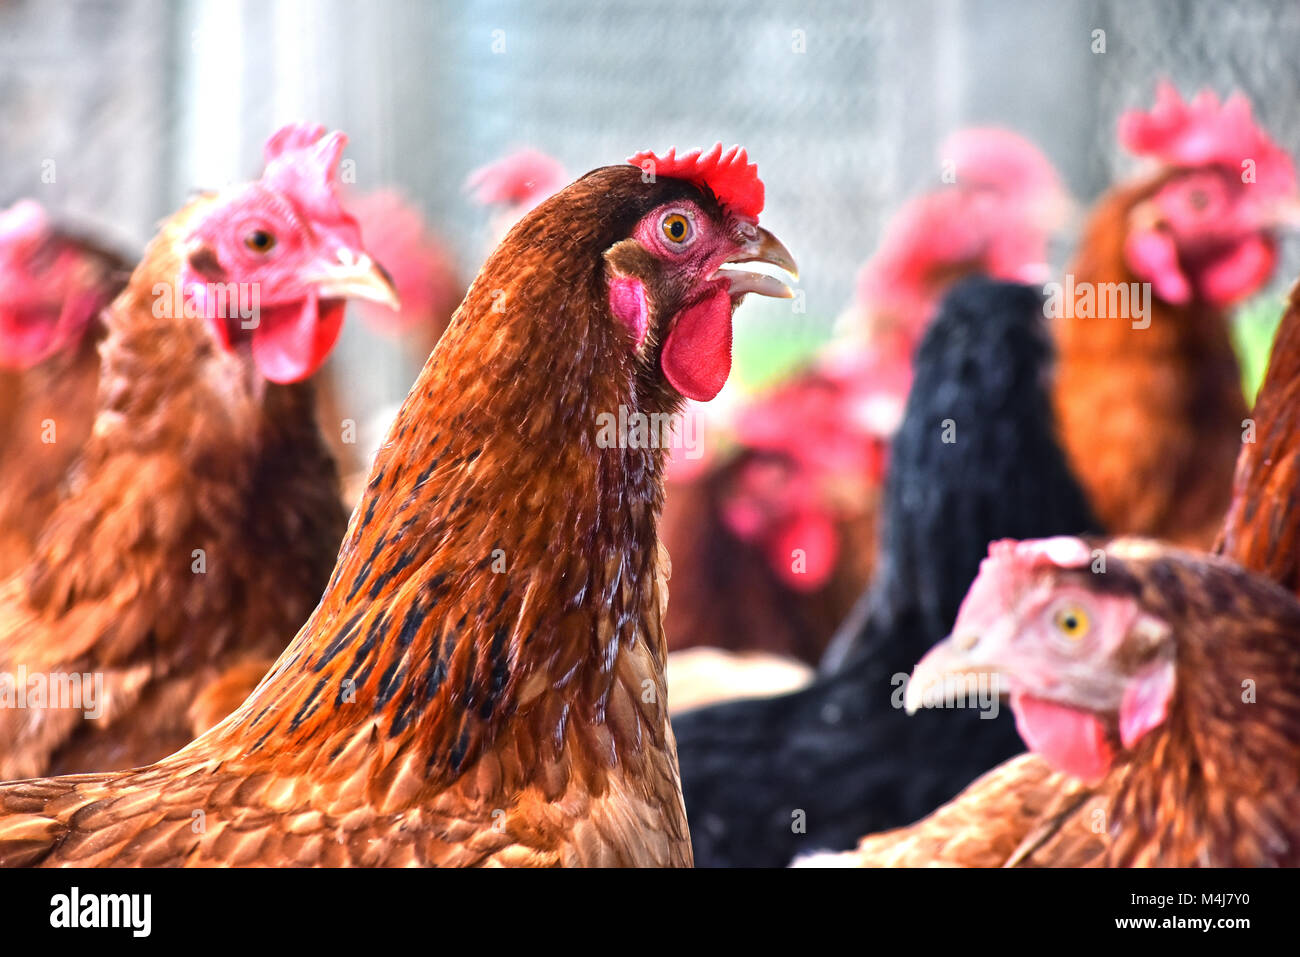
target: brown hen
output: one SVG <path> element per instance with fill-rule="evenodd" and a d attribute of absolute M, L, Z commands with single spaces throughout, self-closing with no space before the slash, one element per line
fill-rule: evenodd
<path fill-rule="evenodd" d="M 1055 395 L 1064 446 L 1102 525 L 1115 534 L 1136 534 L 1203 548 L 1211 546 L 1230 501 L 1233 464 L 1244 436 L 1246 408 L 1227 324 L 1230 307 L 1263 287 L 1277 263 L 1275 227 L 1289 217 L 1296 187 L 1291 159 L 1252 119 L 1249 103 L 1238 95 L 1222 103 L 1208 90 L 1185 104 L 1171 85 L 1163 84 L 1151 112 L 1131 111 L 1120 118 L 1120 139 L 1129 150 L 1161 165 L 1156 174 L 1115 188 L 1100 200 L 1087 226 L 1077 256 L 1052 305 L 1058 314 L 1059 367 Z"/>
<path fill-rule="evenodd" d="M 301 127 L 301 143 L 285 144 L 268 165 L 268 179 L 194 200 L 165 224 L 122 293 L 105 313 L 101 382 L 94 428 L 67 492 L 45 524 L 30 564 L 0 586 L 0 779 L 139 766 L 167 755 L 237 706 L 306 619 L 324 588 L 346 524 L 335 467 L 315 423 L 312 387 L 293 370 L 309 373 L 314 355 L 298 366 L 297 337 L 282 335 L 287 325 L 323 326 L 308 310 L 331 281 L 342 296 L 367 294 L 358 237 L 341 280 L 307 235 L 327 244 L 324 254 L 331 261 L 356 229 L 328 198 L 343 139 Z M 197 267 L 233 290 L 240 282 L 261 289 L 260 315 L 244 328 L 234 312 L 205 314 L 178 291 Z M 386 282 L 371 269 L 373 294 L 392 296 Z M 285 247 L 272 258 L 258 246 Z M 312 276 L 304 294 L 295 277 Z M 267 381 L 264 364 L 285 384 Z M 323 299 L 319 311 L 343 307 Z M 312 351 L 330 346 L 312 338 Z"/>
<path fill-rule="evenodd" d="M 130 264 L 115 251 L 54 223 L 36 203 L 25 201 L 0 214 L 0 490 L 0 578 L 7 577 L 30 560 L 35 541 L 60 496 L 68 470 L 84 448 L 94 416 L 99 375 L 99 346 L 105 331 L 98 314 L 120 291 L 130 274 Z"/>
<path fill-rule="evenodd" d="M 0 862 L 15 864 L 689 865 L 691 856 L 663 675 L 666 559 L 656 538 L 665 450 L 635 441 L 601 441 L 600 416 L 623 407 L 646 414 L 676 410 L 684 393 L 706 398 L 726 378 L 731 311 L 746 291 L 789 295 L 774 279 L 719 268 L 724 262 L 760 259 L 792 269 L 788 253 L 755 222 L 763 190 L 742 152 L 637 159 L 640 165 L 597 169 L 528 213 L 485 264 L 394 423 L 352 520 L 324 599 L 272 671 L 236 713 L 184 749 L 147 768 L 119 774 L 56 778 L 0 786 Z"/>

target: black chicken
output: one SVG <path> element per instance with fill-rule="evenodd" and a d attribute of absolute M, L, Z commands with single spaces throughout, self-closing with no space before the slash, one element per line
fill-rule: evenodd
<path fill-rule="evenodd" d="M 918 350 L 905 418 L 892 446 L 877 577 L 829 649 L 821 674 L 811 686 L 786 696 L 732 702 L 689 712 L 673 720 L 697 866 L 785 866 L 799 853 L 852 847 L 861 835 L 913 822 L 956 794 L 977 775 L 1024 749 L 1007 708 L 990 719 L 973 707 L 953 715 L 932 709 L 908 718 L 901 706 L 901 680 L 931 646 L 946 635 L 991 539 L 1032 538 L 1100 530 L 1056 441 L 1047 381 L 1051 358 L 1040 294 L 1026 286 L 973 277 L 952 288 Z"/>

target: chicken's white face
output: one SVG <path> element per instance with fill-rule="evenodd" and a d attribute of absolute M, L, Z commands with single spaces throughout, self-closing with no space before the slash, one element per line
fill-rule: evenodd
<path fill-rule="evenodd" d="M 999 690 L 1008 695 L 1021 733 L 1028 746 L 1059 769 L 1089 781 L 1102 778 L 1114 760 L 1116 740 L 1127 749 L 1165 720 L 1175 683 L 1172 634 L 1168 625 L 1145 612 L 1133 596 L 1104 591 L 1092 569 L 1093 552 L 1080 539 L 1063 538 L 1021 543 L 994 543 L 961 607 L 951 635 L 933 648 L 915 668 L 905 695 L 909 711 L 938 702 L 945 679 L 981 675 L 997 681 Z"/>

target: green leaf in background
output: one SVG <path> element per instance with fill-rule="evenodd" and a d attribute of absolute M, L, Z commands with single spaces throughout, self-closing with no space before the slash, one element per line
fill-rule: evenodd
<path fill-rule="evenodd" d="M 1274 335 L 1285 310 L 1285 290 L 1271 289 L 1248 301 L 1238 310 L 1230 329 L 1241 368 L 1243 390 L 1248 404 L 1253 404 L 1267 367 Z"/>
<path fill-rule="evenodd" d="M 745 392 L 752 392 L 765 388 L 811 360 L 831 336 L 832 322 L 803 315 L 791 316 L 788 311 L 778 308 L 775 312 L 753 316 L 750 321 L 738 320 L 733 325 L 733 374 Z"/>

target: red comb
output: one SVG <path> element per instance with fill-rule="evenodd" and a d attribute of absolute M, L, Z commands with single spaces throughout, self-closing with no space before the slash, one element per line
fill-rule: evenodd
<path fill-rule="evenodd" d="M 756 165 L 749 163 L 745 150 L 736 145 L 724 152 L 719 142 L 705 154 L 701 149 L 678 156 L 674 147 L 661 157 L 650 151 L 642 151 L 628 158 L 628 162 L 656 176 L 685 179 L 699 186 L 707 187 L 723 205 L 747 217 L 756 218 L 763 208 L 765 195 L 764 185 L 758 176 Z"/>
<path fill-rule="evenodd" d="M 1185 167 L 1224 166 L 1239 173 L 1245 160 L 1254 160 L 1256 183 L 1270 193 L 1286 196 L 1295 190 L 1295 173 L 1290 156 L 1270 138 L 1266 131 L 1254 122 L 1249 101 L 1242 94 L 1235 94 L 1222 104 L 1213 90 L 1203 90 L 1189 103 L 1185 102 L 1172 84 L 1163 80 L 1158 87 L 1156 102 L 1150 112 L 1131 110 L 1122 115 L 1119 122 L 1118 135 L 1123 145 L 1136 155 L 1153 157 L 1168 165 Z"/>
<path fill-rule="evenodd" d="M 293 198 L 302 211 L 313 217 L 317 222 L 327 224 L 344 223 L 355 227 L 355 220 L 344 210 L 339 197 L 339 166 L 348 137 L 339 131 L 327 134 L 324 126 L 297 122 L 284 127 L 271 136 L 264 149 L 266 165 L 261 182 Z"/>

